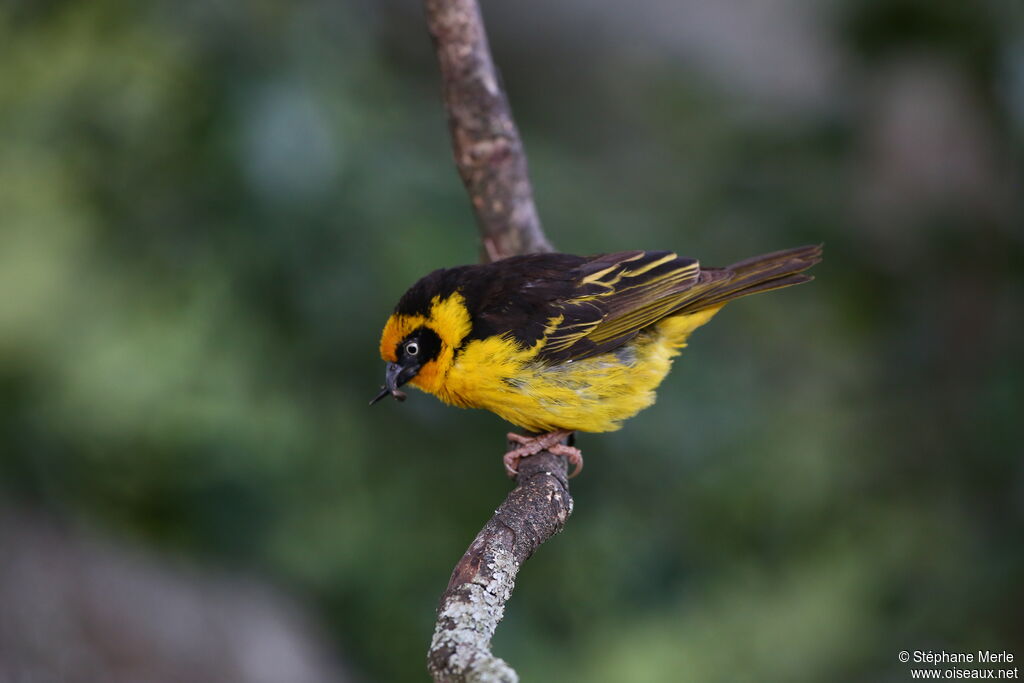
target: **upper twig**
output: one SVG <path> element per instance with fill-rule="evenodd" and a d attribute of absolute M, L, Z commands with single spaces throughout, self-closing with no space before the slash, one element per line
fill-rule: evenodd
<path fill-rule="evenodd" d="M 444 99 L 447 110 L 455 162 L 471 200 L 483 241 L 485 261 L 520 254 L 553 251 L 544 235 L 534 202 L 523 146 L 498 74 L 492 59 L 482 18 L 476 0 L 424 0 L 427 22 L 440 64 Z"/>

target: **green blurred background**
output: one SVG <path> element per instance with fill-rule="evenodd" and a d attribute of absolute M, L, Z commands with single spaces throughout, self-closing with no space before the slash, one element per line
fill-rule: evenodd
<path fill-rule="evenodd" d="M 1007 649 L 1024 658 L 1024 353 L 1024 218 L 1020 159 L 1024 148 L 1024 7 L 1016 0 L 740 1 L 489 0 L 484 6 L 493 45 L 528 151 L 540 211 L 550 238 L 564 252 L 673 249 L 716 266 L 782 247 L 824 241 L 827 255 L 813 284 L 736 303 L 695 336 L 651 408 L 614 434 L 579 437 L 588 468 L 572 485 L 577 507 L 566 529 L 526 565 L 494 646 L 529 681 L 908 681 L 899 649 Z M 411 1 L 5 1 L 0 8 L 0 502 L 11 520 L 44 519 L 70 538 L 87 537 L 195 576 L 264 584 L 295 602 L 334 660 L 323 680 L 422 681 L 436 602 L 455 562 L 510 486 L 500 465 L 505 425 L 491 414 L 446 408 L 428 395 L 367 407 L 383 376 L 376 340 L 404 288 L 431 269 L 477 260 L 474 220 L 452 164 L 434 57 L 418 3 Z M 22 548 L 0 542 L 0 562 L 14 562 Z M 7 662 L 19 662 L 19 640 L 7 639 Z M 71 646 L 58 634 L 45 637 L 58 654 Z M 8 611 L 7 634 L 25 631 Z M 133 680 L 150 680 L 141 656 Z"/>

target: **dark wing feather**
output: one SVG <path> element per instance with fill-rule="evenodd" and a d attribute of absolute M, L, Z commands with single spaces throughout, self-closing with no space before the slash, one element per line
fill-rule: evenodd
<path fill-rule="evenodd" d="M 461 292 L 472 317 L 472 329 L 462 343 L 502 335 L 529 349 L 541 343 L 537 358 L 550 364 L 582 359 L 610 351 L 633 339 L 643 329 L 670 315 L 696 312 L 753 293 L 799 284 L 812 278 L 803 272 L 821 260 L 821 246 L 810 245 L 750 258 L 725 268 L 701 269 L 697 261 L 665 251 L 634 251 L 587 257 L 559 254 L 538 254 L 512 257 L 494 263 L 443 269 L 424 277 L 405 293 L 396 308 L 397 313 L 426 315 L 435 298 Z"/>
<path fill-rule="evenodd" d="M 668 251 L 636 251 L 604 255 L 590 259 L 568 274 L 574 286 L 569 295 L 551 303 L 551 312 L 545 331 L 546 341 L 537 358 L 552 363 L 583 359 L 612 350 L 632 339 L 639 331 L 678 309 L 687 299 L 687 292 L 698 279 L 700 270 L 697 260 L 682 258 Z"/>

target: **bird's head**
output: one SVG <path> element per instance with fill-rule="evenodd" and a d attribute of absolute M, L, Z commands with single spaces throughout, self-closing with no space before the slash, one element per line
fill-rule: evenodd
<path fill-rule="evenodd" d="M 457 291 L 436 293 L 437 288 L 424 288 L 424 280 L 429 285 L 428 276 L 406 293 L 385 325 L 380 342 L 380 356 L 387 362 L 384 387 L 371 403 L 375 403 L 390 394 L 400 401 L 406 397 L 398 388 L 408 383 L 430 393 L 437 393 L 453 361 L 455 352 L 471 330 L 472 324 L 463 296 Z"/>

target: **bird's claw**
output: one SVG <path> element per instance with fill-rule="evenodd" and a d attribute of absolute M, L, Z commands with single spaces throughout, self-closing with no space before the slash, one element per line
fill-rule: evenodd
<path fill-rule="evenodd" d="M 518 448 L 506 452 L 503 458 L 504 466 L 509 477 L 514 479 L 518 474 L 518 467 L 520 460 L 545 450 L 557 455 L 565 456 L 573 468 L 570 478 L 577 476 L 583 469 L 583 459 L 581 450 L 560 442 L 572 433 L 568 431 L 556 431 L 536 436 L 527 436 L 514 433 L 510 433 L 506 436 L 510 442 L 521 444 Z"/>

